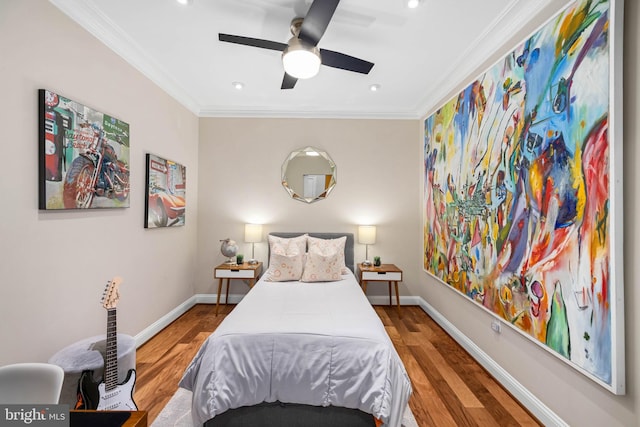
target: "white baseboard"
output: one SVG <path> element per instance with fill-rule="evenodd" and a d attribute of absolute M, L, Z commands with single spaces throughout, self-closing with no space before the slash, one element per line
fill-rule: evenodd
<path fill-rule="evenodd" d="M 389 299 L 388 295 L 368 295 L 367 298 L 371 304 L 376 305 L 389 305 Z M 419 299 L 413 296 L 400 296 L 400 305 L 419 305 Z M 396 305 L 395 295 L 392 299 L 392 304 Z"/>
<path fill-rule="evenodd" d="M 134 337 L 137 349 L 139 347 L 187 311 L 195 304 L 195 296 L 190 298 L 143 330 Z"/>
<path fill-rule="evenodd" d="M 216 304 L 217 294 L 195 294 L 196 300 L 195 304 Z M 229 303 L 234 304 L 239 303 L 246 294 L 229 294 Z M 225 297 L 221 297 L 220 303 L 223 304 L 225 303 L 224 298 Z"/>
<path fill-rule="evenodd" d="M 152 324 L 146 328 L 134 337 L 136 341 L 136 347 L 139 347 L 195 305 L 198 304 L 216 304 L 217 294 L 196 294 L 188 299 Z M 229 302 L 235 304 L 241 301 L 244 295 L 240 294 L 235 295 L 231 294 L 229 297 Z M 222 298 L 221 303 L 223 303 L 224 298 Z"/>
<path fill-rule="evenodd" d="M 460 345 L 482 366 L 535 416 L 546 426 L 569 427 L 564 421 L 514 378 L 505 370 L 428 303 L 423 298 L 415 296 L 400 296 L 400 305 L 418 305 L 431 317 Z M 196 304 L 216 304 L 216 294 L 196 294 L 184 302 L 135 336 L 136 344 L 139 347 L 187 311 Z M 368 296 L 368 300 L 373 304 L 389 304 L 388 296 L 382 295 Z M 240 294 L 231 294 L 228 301 L 233 304 L 240 302 L 244 295 Z"/>
<path fill-rule="evenodd" d="M 175 308 L 158 320 L 135 336 L 136 346 L 139 347 L 191 308 L 197 304 L 216 304 L 217 294 L 196 294 Z M 412 296 L 401 296 L 400 301 L 401 305 L 420 305 L 421 298 Z M 381 295 L 375 296 L 368 296 L 368 300 L 373 304 L 382 305 L 389 303 L 388 296 Z M 229 303 L 236 304 L 241 301 L 245 294 L 229 294 Z M 224 298 L 222 298 L 220 303 L 224 303 Z M 393 301 L 395 305 L 395 296 Z"/>
<path fill-rule="evenodd" d="M 521 384 L 458 329 L 433 307 L 420 297 L 415 297 L 418 301 L 418 305 L 435 321 L 482 366 L 500 383 L 545 426 L 569 427 L 569 425 L 565 422 L 556 414 Z"/>

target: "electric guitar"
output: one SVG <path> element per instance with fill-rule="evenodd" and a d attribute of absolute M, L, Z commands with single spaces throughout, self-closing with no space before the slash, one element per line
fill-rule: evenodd
<path fill-rule="evenodd" d="M 98 383 L 93 380 L 93 370 L 84 370 L 79 378 L 76 409 L 85 410 L 122 410 L 133 411 L 138 409 L 133 399 L 133 393 L 136 375 L 135 369 L 129 369 L 124 383 L 118 384 L 118 373 L 117 364 L 118 360 L 117 345 L 116 306 L 119 299 L 118 287 L 123 280 L 119 277 L 114 277 L 106 286 L 101 302 L 107 313 L 106 355 L 103 380 Z"/>

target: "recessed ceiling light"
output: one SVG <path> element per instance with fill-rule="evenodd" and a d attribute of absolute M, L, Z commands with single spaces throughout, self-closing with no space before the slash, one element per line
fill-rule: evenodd
<path fill-rule="evenodd" d="M 244 83 L 236 81 L 237 82 L 233 82 L 232 85 L 236 90 L 242 90 L 244 87 Z"/>
<path fill-rule="evenodd" d="M 371 92 L 376 92 L 380 90 L 381 86 L 380 84 L 371 84 L 369 88 Z"/>
<path fill-rule="evenodd" d="M 193 0 L 176 0 L 179 4 L 184 5 L 189 5 L 193 3 Z"/>
<path fill-rule="evenodd" d="M 418 7 L 420 3 L 420 0 L 407 0 L 407 4 L 406 2 L 408 8 L 413 9 Z"/>

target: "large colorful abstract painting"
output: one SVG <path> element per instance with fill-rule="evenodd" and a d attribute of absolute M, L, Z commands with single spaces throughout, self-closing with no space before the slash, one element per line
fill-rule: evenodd
<path fill-rule="evenodd" d="M 572 3 L 425 120 L 424 149 L 424 269 L 476 302 L 614 393 L 624 394 L 622 232 L 622 143 L 619 86 L 623 83 L 614 56 L 615 2 L 593 0 Z"/>

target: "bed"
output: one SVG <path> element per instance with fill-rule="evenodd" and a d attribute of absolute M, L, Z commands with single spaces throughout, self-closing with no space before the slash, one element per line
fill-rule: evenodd
<path fill-rule="evenodd" d="M 382 323 L 363 293 L 354 275 L 353 250 L 353 235 L 342 233 L 271 233 L 270 238 L 270 261 L 276 259 L 271 239 L 278 239 L 294 247 L 293 239 L 298 242 L 308 234 L 316 242 L 302 256 L 305 261 L 302 279 L 311 271 L 310 262 L 325 242 L 346 241 L 339 254 L 342 264 L 338 280 L 322 281 L 273 281 L 274 270 L 268 269 L 250 291 L 203 344 L 183 375 L 180 386 L 193 392 L 192 413 L 194 425 L 218 426 L 293 425 L 316 426 L 374 426 L 376 419 L 388 427 L 400 427 L 402 416 L 412 390 L 408 375 Z"/>

